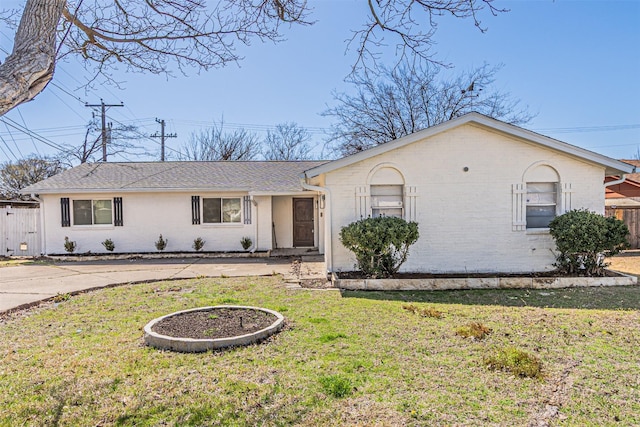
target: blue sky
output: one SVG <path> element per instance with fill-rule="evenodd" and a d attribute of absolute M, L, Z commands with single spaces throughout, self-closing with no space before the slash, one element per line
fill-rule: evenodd
<path fill-rule="evenodd" d="M 178 134 L 177 138 L 168 139 L 168 156 L 174 155 L 193 133 L 224 117 L 226 128 L 244 127 L 263 136 L 266 130 L 278 123 L 294 121 L 312 131 L 314 148 L 320 153 L 332 119 L 319 114 L 334 103 L 332 93 L 353 90 L 344 80 L 354 60 L 354 53 L 345 50 L 350 31 L 362 24 L 368 6 L 364 0 L 310 0 L 316 24 L 310 27 L 295 27 L 285 32 L 286 41 L 278 44 L 255 42 L 241 51 L 246 58 L 238 65 L 177 78 L 116 72 L 117 79 L 123 82 L 123 91 L 106 85 L 86 92 L 81 86 L 88 74 L 76 63 L 60 63 L 52 84 L 34 100 L 9 113 L 5 117 L 26 127 L 51 142 L 79 145 L 92 112 L 85 104 L 124 102 L 125 106 L 108 110 L 109 121 L 138 125 L 144 135 L 160 132 L 154 118 L 165 119 L 168 132 Z M 487 13 L 481 17 L 487 33 L 478 32 L 471 21 L 448 17 L 440 20 L 434 51 L 438 59 L 455 65 L 454 73 L 486 64 L 504 66 L 497 76 L 496 88 L 510 93 L 538 115 L 524 127 L 560 140 L 616 158 L 633 158 L 640 149 L 640 1 L 593 0 L 589 1 L 496 1 L 496 6 L 509 8 L 510 12 L 494 17 Z M 52 148 L 0 122 L 0 161 L 12 160 L 32 153 L 53 154 Z M 0 26 L 0 49 L 11 50 L 13 34 L 6 28 Z M 159 140 L 147 138 L 141 142 L 155 157 L 144 158 L 150 160 L 159 158 Z M 394 64 L 393 48 L 388 50 L 382 60 Z M 3 8 L 20 4 L 16 1 L 3 0 Z M 128 160 L 115 156 L 112 161 Z"/>

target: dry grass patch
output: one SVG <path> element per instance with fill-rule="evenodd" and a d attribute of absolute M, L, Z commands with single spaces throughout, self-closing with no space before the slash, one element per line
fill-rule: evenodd
<path fill-rule="evenodd" d="M 403 304 L 402 308 L 414 314 L 418 315 L 422 317 L 435 318 L 439 319 L 444 317 L 444 313 L 439 310 L 432 307 L 420 307 L 413 304 Z"/>
<path fill-rule="evenodd" d="M 470 338 L 478 340 L 481 340 L 487 337 L 492 331 L 492 329 L 478 322 L 472 322 L 468 324 L 460 327 L 456 329 L 456 334 L 465 338 Z"/>

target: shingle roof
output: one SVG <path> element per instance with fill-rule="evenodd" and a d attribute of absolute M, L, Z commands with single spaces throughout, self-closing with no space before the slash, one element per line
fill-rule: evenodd
<path fill-rule="evenodd" d="M 83 164 L 23 189 L 24 194 L 66 193 L 116 190 L 121 191 L 170 191 L 193 190 L 267 192 L 280 193 L 303 191 L 299 179 L 300 174 L 306 170 L 321 165 L 327 161 L 222 161 L 218 162 L 142 162 L 120 163 L 99 163 Z"/>
<path fill-rule="evenodd" d="M 640 172 L 636 172 L 638 173 L 631 173 L 626 175 L 626 178 L 637 183 L 640 183 Z M 640 171 L 640 160 L 636 160 L 622 159 L 621 161 L 632 165 L 635 166 L 638 171 Z"/>

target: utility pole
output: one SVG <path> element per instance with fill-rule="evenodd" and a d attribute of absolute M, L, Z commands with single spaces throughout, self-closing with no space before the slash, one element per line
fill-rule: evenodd
<path fill-rule="evenodd" d="M 160 120 L 156 118 L 155 121 L 161 125 L 161 132 L 159 136 L 157 133 L 155 133 L 149 137 L 153 138 L 158 138 L 158 136 L 161 140 L 161 161 L 165 161 L 165 139 L 168 138 L 173 138 L 177 137 L 177 133 L 169 134 L 165 134 L 165 120 Z"/>
<path fill-rule="evenodd" d="M 85 103 L 85 107 L 101 107 L 101 125 L 102 147 L 103 155 L 102 159 L 103 163 L 107 161 L 107 139 L 108 141 L 106 122 L 106 107 L 122 107 L 125 105 L 121 102 L 120 104 L 105 104 L 101 98 L 100 104 L 91 104 Z"/>

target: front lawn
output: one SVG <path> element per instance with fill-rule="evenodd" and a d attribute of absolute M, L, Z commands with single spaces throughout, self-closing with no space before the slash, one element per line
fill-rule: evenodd
<path fill-rule="evenodd" d="M 184 280 L 118 287 L 79 295 L 27 312 L 13 314 L 0 322 L 0 425 L 235 425 L 239 426 L 440 425 L 526 425 L 543 421 L 565 426 L 640 425 L 640 365 L 637 358 L 640 341 L 640 287 L 574 290 L 568 295 L 559 290 L 508 291 L 502 295 L 487 291 L 398 293 L 364 293 L 286 289 L 280 277 Z M 277 310 L 287 317 L 286 329 L 262 344 L 221 352 L 198 354 L 177 354 L 144 347 L 141 330 L 150 319 L 182 309 L 217 304 L 255 305 Z M 503 349 L 522 351 L 542 361 L 542 378 L 519 377 L 486 367 L 485 360 Z M 466 339 L 459 332 L 475 322 L 492 331 L 483 340 Z M 542 300 L 564 308 L 543 308 Z M 528 301 L 520 307 L 508 301 Z"/>

